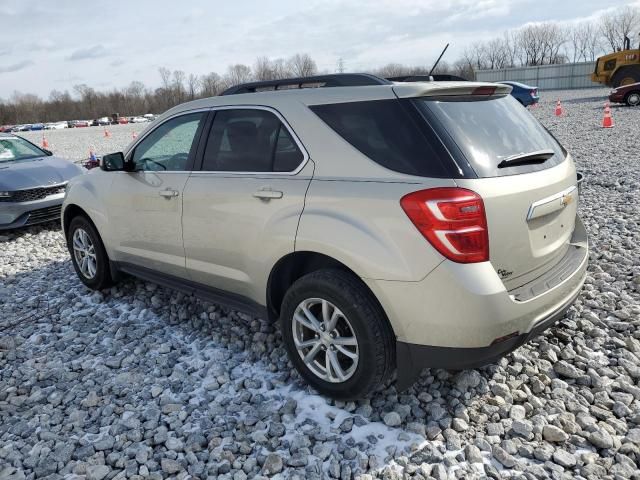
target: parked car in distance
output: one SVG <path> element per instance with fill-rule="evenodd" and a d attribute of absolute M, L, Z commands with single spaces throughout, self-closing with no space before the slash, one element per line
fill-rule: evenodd
<path fill-rule="evenodd" d="M 0 132 L 4 133 L 7 132 L 11 132 L 12 130 L 15 126 L 13 125 L 2 125 L 4 126 L 0 126 Z"/>
<path fill-rule="evenodd" d="M 25 139 L 11 134 L 0 133 L 0 230 L 12 229 L 58 219 L 60 214 L 66 183 L 72 178 L 83 173 L 82 168 L 66 160 L 54 156 L 50 151 L 42 149 Z"/>
<path fill-rule="evenodd" d="M 91 289 L 105 289 L 125 272 L 281 323 L 282 339 L 292 363 L 306 381 L 323 394 L 340 399 L 359 399 L 378 388 L 397 369 L 397 390 L 409 388 L 423 368 L 469 369 L 495 361 L 557 322 L 579 294 L 586 277 L 588 246 L 586 230 L 577 214 L 578 176 L 571 156 L 511 94 L 509 85 L 471 82 L 394 82 L 364 74 L 337 74 L 238 85 L 217 96 L 179 105 L 161 116 L 124 151 L 103 156 L 98 170 L 70 181 L 63 206 L 63 227 L 74 269 L 82 282 Z"/>
<path fill-rule="evenodd" d="M 640 82 L 618 87 L 612 90 L 609 95 L 609 100 L 614 103 L 625 103 L 629 106 L 640 106 Z"/>
<path fill-rule="evenodd" d="M 144 123 L 149 121 L 151 121 L 144 117 L 136 116 L 137 117 L 132 117 L 129 119 L 129 123 Z"/>
<path fill-rule="evenodd" d="M 120 124 L 128 124 L 129 122 L 129 121 L 127 117 L 119 117 L 117 123 Z"/>
<path fill-rule="evenodd" d="M 45 124 L 45 129 L 48 130 L 53 130 L 64 129 L 68 128 L 68 122 L 64 121 L 59 121 L 61 122 L 54 122 Z"/>
<path fill-rule="evenodd" d="M 111 124 L 111 119 L 108 117 L 102 117 L 98 119 L 97 120 L 97 124 L 100 126 L 107 126 Z"/>
<path fill-rule="evenodd" d="M 519 101 L 523 105 L 526 107 L 538 103 L 539 101 L 538 88 L 536 87 L 527 85 L 519 82 L 511 81 L 502 81 L 497 83 L 513 86 L 512 87 L 511 95 Z"/>
<path fill-rule="evenodd" d="M 45 127 L 43 123 L 35 123 L 30 126 L 30 131 L 37 131 L 44 130 L 44 126 Z"/>
<path fill-rule="evenodd" d="M 31 124 L 24 124 L 22 125 L 16 125 L 16 126 L 12 128 L 11 132 L 17 132 L 30 131 L 31 129 Z"/>
<path fill-rule="evenodd" d="M 86 120 L 78 120 L 74 122 L 74 127 L 77 128 L 89 127 L 91 124 L 91 122 Z"/>

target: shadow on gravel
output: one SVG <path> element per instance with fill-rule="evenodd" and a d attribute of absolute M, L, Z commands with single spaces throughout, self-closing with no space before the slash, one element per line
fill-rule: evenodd
<path fill-rule="evenodd" d="M 561 98 L 561 102 L 564 104 L 580 104 L 590 102 L 600 101 L 605 102 L 603 101 L 608 101 L 608 99 L 606 95 L 602 95 L 604 96 L 597 96 L 577 98 L 562 100 Z"/>
<path fill-rule="evenodd" d="M 0 230 L 0 243 L 3 241 L 13 241 L 26 235 L 36 235 L 42 231 L 61 231 L 61 226 L 60 221 L 51 221 L 44 223 L 35 225 L 11 230 Z"/>
<path fill-rule="evenodd" d="M 392 383 L 368 399 L 345 403 L 322 398 L 307 387 L 288 362 L 277 326 L 131 277 L 105 292 L 90 292 L 77 279 L 69 260 L 1 279 L 3 300 L 0 306 L 0 447 L 14 441 L 28 449 L 44 441 L 53 451 L 59 440 L 74 447 L 76 461 L 91 461 L 106 437 L 109 449 L 122 455 L 127 448 L 147 449 L 158 467 L 165 456 L 176 457 L 168 434 L 198 452 L 207 450 L 219 470 L 204 462 L 209 475 L 227 470 L 220 466 L 229 455 L 257 465 L 248 476 L 262 472 L 269 453 L 277 454 L 287 468 L 309 478 L 318 478 L 332 469 L 337 479 L 343 469 L 355 472 L 378 471 L 409 463 L 439 465 L 450 456 L 463 463 L 464 434 L 475 415 L 471 412 L 490 395 L 489 383 L 498 367 L 452 373 L 442 370 L 427 370 L 410 390 L 399 394 Z M 177 461 L 194 476 L 204 473 L 179 454 Z M 38 474 L 55 473 L 56 462 L 43 462 Z M 479 464 L 467 468 L 494 469 L 485 452 L 485 467 Z M 47 410 L 55 423 L 40 422 L 39 417 Z M 58 474 L 70 473 L 61 466 Z M 478 422 L 473 428 L 485 428 Z"/>

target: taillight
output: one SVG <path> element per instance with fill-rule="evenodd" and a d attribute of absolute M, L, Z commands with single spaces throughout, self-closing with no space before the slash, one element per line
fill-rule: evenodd
<path fill-rule="evenodd" d="M 478 194 L 470 190 L 460 188 L 446 187 L 418 191 L 405 195 L 400 202 L 403 209 L 410 219 L 426 239 L 445 257 L 455 262 L 462 263 L 472 263 L 489 261 L 489 247 L 488 232 L 483 200 Z"/>
<path fill-rule="evenodd" d="M 489 96 L 494 94 L 496 90 L 496 87 L 488 86 L 480 86 L 482 87 L 477 87 L 472 91 L 472 95 L 487 95 Z"/>

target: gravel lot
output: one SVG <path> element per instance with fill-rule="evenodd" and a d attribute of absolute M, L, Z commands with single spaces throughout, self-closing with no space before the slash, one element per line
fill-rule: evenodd
<path fill-rule="evenodd" d="M 73 272 L 60 230 L 53 224 L 0 236 L 0 480 L 32 478 L 217 478 L 239 480 L 250 478 L 471 478 L 489 477 L 619 479 L 640 478 L 640 227 L 640 157 L 638 148 L 640 109 L 612 107 L 616 128 L 600 129 L 605 89 L 548 93 L 534 112 L 573 154 L 579 168 L 587 175 L 580 210 L 590 234 L 592 249 L 588 278 L 582 295 L 559 325 L 493 366 L 454 374 L 440 370 L 427 371 L 410 391 L 398 395 L 393 384 L 370 399 L 352 403 L 331 402 L 309 391 L 287 361 L 278 330 L 263 320 L 249 317 L 133 278 L 104 293 L 87 292 Z M 112 126 L 112 138 L 106 139 L 98 127 L 46 132 L 53 151 L 74 159 L 85 158 L 92 144 L 100 154 L 123 148 L 140 126 Z M 561 98 L 567 114 L 559 119 L 553 116 L 556 98 Z M 25 134 L 39 140 L 40 133 Z"/>

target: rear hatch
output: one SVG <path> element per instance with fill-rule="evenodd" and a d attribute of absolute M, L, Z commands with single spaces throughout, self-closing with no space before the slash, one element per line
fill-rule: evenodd
<path fill-rule="evenodd" d="M 578 194 L 575 168 L 567 153 L 544 127 L 504 89 L 468 86 L 466 91 L 458 88 L 450 93 L 445 89 L 412 100 L 441 139 L 464 174 L 454 181 L 461 187 L 476 191 L 484 201 L 489 237 L 490 261 L 509 291 L 540 276 L 557 264 L 568 251 L 575 224 Z"/>

